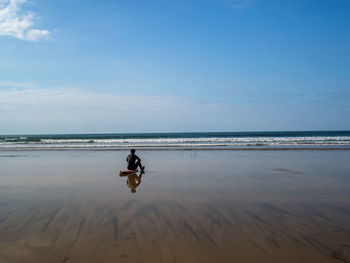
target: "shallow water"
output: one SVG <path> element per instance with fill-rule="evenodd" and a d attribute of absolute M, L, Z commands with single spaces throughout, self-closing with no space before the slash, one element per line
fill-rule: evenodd
<path fill-rule="evenodd" d="M 311 262 L 350 262 L 350 151 L 197 151 L 150 151 L 138 152 L 146 168 L 146 174 L 142 175 L 141 182 L 132 194 L 127 183 L 128 177 L 119 177 L 119 170 L 125 169 L 127 152 L 119 151 L 28 151 L 0 152 L 0 262 Z"/>

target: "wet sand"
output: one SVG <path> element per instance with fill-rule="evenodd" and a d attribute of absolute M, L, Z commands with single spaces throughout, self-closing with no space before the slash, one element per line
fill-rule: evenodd
<path fill-rule="evenodd" d="M 350 151 L 303 151 L 299 150 L 279 151 L 191 151 L 142 151 L 138 153 L 146 166 L 146 174 L 142 176 L 140 183 L 133 194 L 127 184 L 128 177 L 119 177 L 119 170 L 124 169 L 127 152 L 119 151 L 21 151 L 0 153 L 0 263 L 12 262 L 154 262 L 350 262 Z"/>

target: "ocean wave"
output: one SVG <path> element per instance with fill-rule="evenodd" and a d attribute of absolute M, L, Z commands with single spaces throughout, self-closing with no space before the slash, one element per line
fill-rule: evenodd
<path fill-rule="evenodd" d="M 13 137 L 0 140 L 0 147 L 5 148 L 83 148 L 130 147 L 208 147 L 212 146 L 221 147 L 258 146 L 305 146 L 314 145 L 325 146 L 350 145 L 350 136 L 312 136 L 290 137 L 212 137 L 202 137 L 182 138 L 178 137 L 172 138 L 136 138 L 102 139 L 98 138 L 76 139 L 53 139 L 34 137 Z"/>
<path fill-rule="evenodd" d="M 0 140 L 0 144 L 3 143 L 39 143 L 41 142 L 41 138 L 35 137 L 31 137 L 20 136 L 16 137 L 1 137 Z"/>

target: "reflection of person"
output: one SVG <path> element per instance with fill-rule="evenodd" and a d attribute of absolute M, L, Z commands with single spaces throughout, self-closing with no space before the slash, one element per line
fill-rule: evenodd
<path fill-rule="evenodd" d="M 140 172 L 140 175 L 138 175 L 135 173 L 128 175 L 127 184 L 127 185 L 130 189 L 132 193 L 134 193 L 136 192 L 136 188 L 141 184 L 141 180 L 143 173 L 144 172 Z"/>
<path fill-rule="evenodd" d="M 131 149 L 131 154 L 128 155 L 127 159 L 126 159 L 128 163 L 128 167 L 126 167 L 130 170 L 136 170 L 139 166 L 142 172 L 143 170 L 144 172 L 144 166 L 141 165 L 141 159 L 135 154 L 136 150 L 135 149 Z"/>

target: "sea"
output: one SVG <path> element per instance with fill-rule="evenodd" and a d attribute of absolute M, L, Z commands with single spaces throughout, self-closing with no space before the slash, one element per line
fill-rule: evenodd
<path fill-rule="evenodd" d="M 276 131 L 274 132 L 202 132 L 156 133 L 122 133 L 100 134 L 59 134 L 25 135 L 0 135 L 0 150 L 61 149 L 102 149 L 100 150 L 134 148 L 156 149 L 160 148 L 165 149 L 175 148 L 180 149 L 194 148 L 209 149 L 238 149 L 287 148 L 285 149 L 304 148 L 346 148 L 350 147 L 350 131 Z"/>

